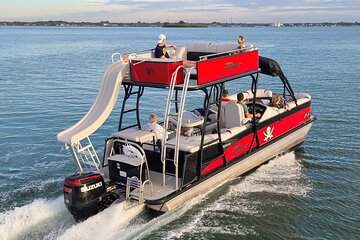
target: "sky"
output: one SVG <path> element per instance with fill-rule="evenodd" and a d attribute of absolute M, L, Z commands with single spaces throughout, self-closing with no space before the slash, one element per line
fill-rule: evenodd
<path fill-rule="evenodd" d="M 101 21 L 120 22 L 135 22 L 140 21 L 149 22 L 164 21 L 177 22 L 181 20 L 188 22 L 229 22 L 238 23 L 301 22 L 338 22 L 342 21 L 355 22 L 360 22 L 360 0 L 248 0 L 180 0 L 176 1 L 172 0 L 0 0 L 0 21 L 44 21 L 49 20 L 84 21 L 97 22 Z"/>

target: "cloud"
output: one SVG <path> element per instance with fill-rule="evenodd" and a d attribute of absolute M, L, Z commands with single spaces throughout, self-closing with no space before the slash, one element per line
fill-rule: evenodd
<path fill-rule="evenodd" d="M 81 21 L 90 21 L 107 20 L 115 22 L 146 21 L 174 21 L 185 20 L 191 22 L 203 22 L 222 21 L 229 22 L 230 17 L 235 22 L 262 22 L 281 21 L 285 22 L 334 21 L 360 21 L 360 0 L 354 0 L 245 0 L 177 0 L 75 0 L 64 0 L 60 2 L 52 1 L 48 4 L 45 0 L 35 0 L 31 3 L 19 5 L 19 0 L 14 0 L 9 3 L 1 3 L 3 12 L 2 18 L 17 20 L 20 18 L 27 18 L 29 17 L 41 19 L 63 18 L 64 20 Z M 16 6 L 8 7 L 14 2 L 18 2 Z"/>
<path fill-rule="evenodd" d="M 336 0 L 278 0 L 274 1 L 264 0 L 244 0 L 240 1 L 230 0 L 226 0 L 222 1 L 218 0 L 184 0 L 180 1 L 152 0 L 97 0 L 105 5 L 111 6 L 122 5 L 126 5 L 134 7 L 138 10 L 146 10 L 150 12 L 156 10 L 162 9 L 165 14 L 167 11 L 174 12 L 188 11 L 201 13 L 208 12 L 232 12 L 236 13 L 238 11 L 252 11 L 252 15 L 257 13 L 254 11 L 262 11 L 270 13 L 275 12 L 281 12 L 314 11 L 329 11 L 330 14 L 337 11 L 349 11 L 360 10 L 360 4 L 358 0 L 352 0 L 348 1 Z M 87 0 L 90 1 L 97 1 L 95 0 Z"/>

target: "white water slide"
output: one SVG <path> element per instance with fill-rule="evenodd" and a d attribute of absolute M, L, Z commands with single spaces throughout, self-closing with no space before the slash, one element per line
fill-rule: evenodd
<path fill-rule="evenodd" d="M 105 121 L 108 117 L 112 111 L 116 103 L 121 86 L 122 81 L 124 77 L 128 72 L 128 64 L 124 64 L 122 61 L 118 61 L 109 66 L 104 74 L 103 79 L 99 93 L 96 99 L 91 108 L 88 112 L 81 120 L 71 127 L 57 134 L 57 139 L 60 141 L 70 145 L 76 145 L 82 140 L 86 138 L 97 130 Z"/>

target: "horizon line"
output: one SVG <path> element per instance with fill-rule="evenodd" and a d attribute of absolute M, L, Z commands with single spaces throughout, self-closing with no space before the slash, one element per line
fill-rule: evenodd
<path fill-rule="evenodd" d="M 360 19 L 359 21 L 330 21 L 308 22 L 287 22 L 283 21 L 261 22 L 223 22 L 219 21 L 205 22 L 188 22 L 181 20 L 176 22 L 164 21 L 163 22 L 159 21 L 151 21 L 153 22 L 146 21 L 128 22 L 111 22 L 107 20 L 95 21 L 78 21 L 56 20 L 37 20 L 33 21 L 15 20 L 8 21 L 10 20 L 0 20 L 1 23 L 27 23 L 48 22 L 56 22 L 77 23 L 107 23 L 114 24 L 135 23 L 146 23 L 150 24 L 157 23 L 178 23 L 183 22 L 189 24 L 210 24 L 214 23 L 227 24 L 259 24 L 280 23 L 286 24 L 313 23 L 318 23 L 316 24 L 323 23 L 356 23 L 354 24 L 360 23 Z"/>

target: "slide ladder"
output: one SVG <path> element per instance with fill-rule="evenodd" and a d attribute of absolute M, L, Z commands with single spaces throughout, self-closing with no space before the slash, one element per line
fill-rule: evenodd
<path fill-rule="evenodd" d="M 176 191 L 179 187 L 178 174 L 178 165 L 179 151 L 180 137 L 181 127 L 186 97 L 190 76 L 191 71 L 194 67 L 188 70 L 183 82 L 179 111 L 176 113 L 171 113 L 172 104 L 176 105 L 178 103 L 178 99 L 175 97 L 174 99 L 174 92 L 176 84 L 177 74 L 179 70 L 186 70 L 184 66 L 179 66 L 174 72 L 171 79 L 164 117 L 164 130 L 162 142 L 161 155 L 161 159 L 163 166 L 163 185 L 166 186 L 166 176 L 171 176 L 175 177 L 175 187 Z M 167 155 L 167 130 L 169 130 L 169 121 L 171 116 L 177 116 L 177 122 L 174 153 L 174 158 L 169 158 Z M 166 166 L 168 162 L 173 162 L 175 169 L 175 174 L 166 171 Z"/>
<path fill-rule="evenodd" d="M 97 130 L 106 120 L 112 111 L 116 103 L 120 90 L 123 78 L 128 74 L 129 68 L 128 64 L 120 60 L 110 65 L 105 72 L 101 86 L 98 95 L 89 111 L 81 120 L 71 127 L 57 134 L 57 140 L 65 143 L 66 148 L 71 150 L 73 156 L 78 166 L 80 171 L 89 170 L 88 168 L 92 166 L 94 170 L 99 171 L 101 164 L 94 147 L 91 142 L 89 136 Z"/>
<path fill-rule="evenodd" d="M 71 148 L 71 151 L 75 160 L 77 163 L 80 170 L 81 171 L 87 170 L 88 171 L 94 170 L 99 171 L 101 166 L 101 163 L 93 145 L 89 137 L 87 137 L 81 142 L 87 141 L 85 146 L 80 142 L 76 144 L 70 145 L 66 144 L 67 149 Z"/>

